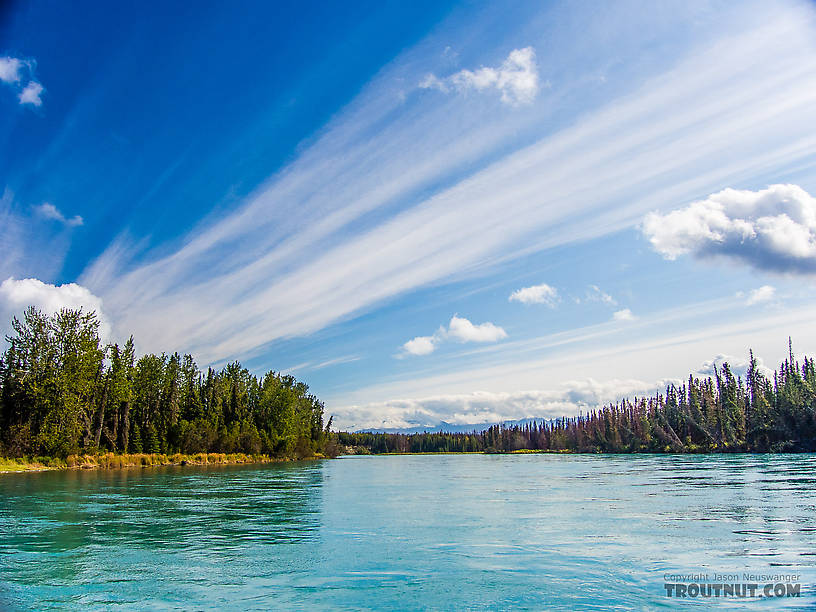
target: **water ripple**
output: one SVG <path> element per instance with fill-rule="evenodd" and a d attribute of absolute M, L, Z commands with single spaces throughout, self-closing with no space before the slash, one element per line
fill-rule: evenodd
<path fill-rule="evenodd" d="M 334 461 L 280 465 L 6 474 L 0 481 L 0 609 L 310 609 L 519 609 L 612 610 L 672 608 L 663 587 L 663 573 L 800 573 L 802 598 L 774 601 L 774 607 L 816 607 L 816 495 L 815 456 L 562 456 L 552 455 L 494 456 L 442 456 L 349 457 Z M 744 603 L 708 599 L 683 602 L 692 607 L 738 607 Z"/>

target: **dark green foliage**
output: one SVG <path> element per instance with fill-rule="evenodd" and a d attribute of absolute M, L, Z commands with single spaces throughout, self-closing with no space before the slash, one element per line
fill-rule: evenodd
<path fill-rule="evenodd" d="M 14 456 L 35 455 L 65 456 L 71 453 L 101 451 L 162 453 L 237 452 L 297 457 L 307 457 L 321 451 L 329 435 L 323 428 L 323 405 L 299 380 L 272 372 L 258 379 L 236 361 L 217 371 L 211 368 L 203 375 L 190 355 L 148 354 L 136 359 L 132 337 L 124 346 L 101 344 L 98 335 L 99 324 L 95 314 L 65 309 L 51 317 L 29 307 L 22 321 L 15 318 L 9 345 L 0 362 L 0 455 Z"/>
<path fill-rule="evenodd" d="M 143 448 L 141 431 L 139 427 L 138 422 L 134 422 L 130 436 L 129 446 L 127 448 L 127 452 L 132 453 L 142 453 L 144 449 Z"/>
<path fill-rule="evenodd" d="M 669 386 L 664 395 L 623 401 L 580 416 L 511 427 L 496 425 L 483 432 L 464 433 L 429 433 L 413 434 L 339 433 L 337 439 L 338 444 L 361 448 L 373 453 L 458 452 L 510 452 L 520 450 L 623 453 L 644 452 L 816 452 L 816 361 L 806 358 L 802 364 L 796 363 L 792 351 L 771 380 L 757 369 L 757 362 L 752 352 L 745 382 L 734 376 L 727 362 L 712 377 L 703 379 L 689 377 L 687 384 Z"/>

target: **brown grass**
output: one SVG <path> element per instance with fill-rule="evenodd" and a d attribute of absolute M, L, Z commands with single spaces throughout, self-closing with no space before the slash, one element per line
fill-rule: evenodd
<path fill-rule="evenodd" d="M 175 465 L 219 465 L 279 462 L 288 460 L 265 455 L 249 455 L 242 453 L 198 453 L 191 455 L 177 453 L 172 455 L 139 453 L 135 454 L 117 454 L 108 452 L 96 454 L 70 455 L 65 459 L 44 457 L 0 458 L 0 472 L 39 471 L 57 469 L 113 469 Z"/>

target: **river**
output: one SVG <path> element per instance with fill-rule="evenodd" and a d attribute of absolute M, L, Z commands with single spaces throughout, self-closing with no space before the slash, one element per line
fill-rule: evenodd
<path fill-rule="evenodd" d="M 816 455 L 720 455 L 690 456 L 622 455 L 527 455 L 439 455 L 346 457 L 335 460 L 270 465 L 62 471 L 0 475 L 0 610 L 86 609 L 283 610 L 292 609 L 473 609 L 599 610 L 662 609 L 816 609 Z M 668 596 L 666 584 L 752 582 L 758 574 L 759 596 L 768 576 L 783 576 L 782 583 L 800 584 L 800 597 L 687 597 Z"/>

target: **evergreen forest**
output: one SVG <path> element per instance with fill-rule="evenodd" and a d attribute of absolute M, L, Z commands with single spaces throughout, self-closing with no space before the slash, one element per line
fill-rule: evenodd
<path fill-rule="evenodd" d="M 324 405 L 309 390 L 308 386 L 291 376 L 271 372 L 259 378 L 236 362 L 217 370 L 201 371 L 190 355 L 168 354 L 146 354 L 137 358 L 132 337 L 123 345 L 101 343 L 96 313 L 65 309 L 51 316 L 29 307 L 21 319 L 15 318 L 0 365 L 0 456 L 12 457 L 35 456 L 62 457 L 76 453 L 230 453 L 267 454 L 280 457 L 309 457 L 321 451 L 327 438 L 323 422 Z"/>
<path fill-rule="evenodd" d="M 508 425 L 500 424 L 469 433 L 421 433 L 331 432 L 331 419 L 324 425 L 324 405 L 302 381 L 273 371 L 259 378 L 236 362 L 202 371 L 189 354 L 147 354 L 137 357 L 132 336 L 124 345 L 102 343 L 99 334 L 99 321 L 95 313 L 64 309 L 51 316 L 29 307 L 21 319 L 15 318 L 0 364 L 0 457 L 61 457 L 81 453 L 243 453 L 285 458 L 301 458 L 342 453 L 539 452 L 630 453 L 816 452 L 816 363 L 812 357 L 797 361 L 789 344 L 789 355 L 772 375 L 762 370 L 752 352 L 744 381 L 725 362 L 709 377 L 693 377 L 652 397 L 626 399 L 577 416 Z"/>
<path fill-rule="evenodd" d="M 338 434 L 339 443 L 364 453 L 505 452 L 539 451 L 593 453 L 816 452 L 816 363 L 813 358 L 804 358 L 801 363 L 795 360 L 789 340 L 789 356 L 771 376 L 762 372 L 752 351 L 745 379 L 734 375 L 728 363 L 714 369 L 714 376 L 704 378 L 690 376 L 685 384 L 670 386 L 662 393 L 650 398 L 634 398 L 593 410 L 583 415 L 510 426 L 494 425 L 481 432 L 463 433 L 421 433 L 408 435 L 388 433 L 363 432 Z"/>

